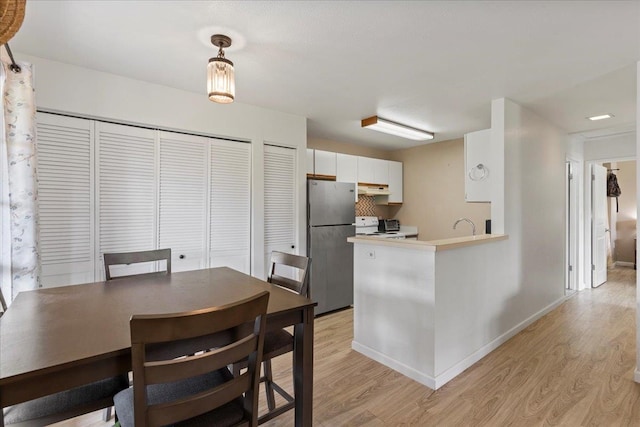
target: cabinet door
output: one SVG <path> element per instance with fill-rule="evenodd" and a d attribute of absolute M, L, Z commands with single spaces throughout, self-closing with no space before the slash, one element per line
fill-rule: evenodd
<path fill-rule="evenodd" d="M 375 159 L 366 157 L 358 157 L 357 162 L 357 175 L 359 183 L 372 184 L 376 184 L 375 179 L 375 165 L 376 167 Z"/>
<path fill-rule="evenodd" d="M 336 155 L 336 181 L 343 182 L 354 183 L 357 188 L 358 178 L 358 156 L 338 153 Z M 355 202 L 358 202 L 358 193 L 356 187 L 355 196 Z"/>
<path fill-rule="evenodd" d="M 389 190 L 391 194 L 388 197 L 388 203 L 391 204 L 395 203 L 400 204 L 403 202 L 403 166 L 402 162 L 392 161 L 388 161 L 389 173 Z"/>
<path fill-rule="evenodd" d="M 264 150 L 264 211 L 265 275 L 269 267 L 270 255 L 273 250 L 296 254 L 296 218 L 295 214 L 296 198 L 296 149 L 265 145 Z"/>
<path fill-rule="evenodd" d="M 379 159 L 373 159 L 374 169 L 374 183 L 382 185 L 389 185 L 389 168 L 387 160 Z"/>
<path fill-rule="evenodd" d="M 318 150 L 314 150 L 314 172 L 316 176 L 329 177 L 336 177 L 336 153 Z"/>
<path fill-rule="evenodd" d="M 156 249 L 157 237 L 156 208 L 157 204 L 156 147 L 157 131 L 127 126 L 96 122 L 97 208 L 98 212 L 97 225 L 98 240 L 96 270 L 96 277 L 104 278 L 103 252 L 126 252 Z M 145 263 L 141 265 L 119 266 L 113 268 L 114 275 L 136 274 L 156 271 L 156 263 Z"/>
<path fill-rule="evenodd" d="M 247 143 L 210 139 L 211 146 L 210 167 L 210 267 L 227 266 L 250 275 L 250 239 L 251 199 L 251 145 Z"/>
<path fill-rule="evenodd" d="M 314 149 L 307 149 L 306 153 L 306 157 L 307 175 L 314 175 L 315 171 Z"/>
<path fill-rule="evenodd" d="M 160 179 L 159 202 L 159 248 L 172 248 L 172 270 L 177 272 L 205 268 L 206 264 L 207 196 L 208 156 L 208 142 L 206 138 L 170 132 L 160 132 Z"/>
<path fill-rule="evenodd" d="M 466 134 L 464 139 L 465 157 L 465 201 L 470 202 L 491 202 L 491 167 L 490 163 L 491 129 Z"/>
<path fill-rule="evenodd" d="M 93 177 L 92 173 L 94 128 L 93 121 L 89 120 L 38 113 L 37 118 L 38 152 L 37 161 L 38 179 L 39 233 L 41 268 L 41 280 L 44 287 L 84 283 L 94 281 L 94 212 Z"/>

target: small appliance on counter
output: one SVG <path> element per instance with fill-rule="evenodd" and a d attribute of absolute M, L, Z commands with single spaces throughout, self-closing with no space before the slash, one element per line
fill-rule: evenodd
<path fill-rule="evenodd" d="M 400 225 L 399 220 L 395 219 L 383 219 L 378 221 L 378 231 L 383 233 L 398 232 L 400 231 Z"/>
<path fill-rule="evenodd" d="M 378 218 L 374 216 L 361 216 L 356 218 L 356 235 L 363 235 L 383 238 L 402 239 L 406 238 L 405 234 L 399 231 L 400 227 L 398 220 L 378 220 Z"/>

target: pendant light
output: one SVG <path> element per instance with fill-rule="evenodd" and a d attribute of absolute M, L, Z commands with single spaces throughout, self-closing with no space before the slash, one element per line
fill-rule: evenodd
<path fill-rule="evenodd" d="M 231 45 L 232 41 L 230 37 L 221 34 L 211 35 L 211 43 L 219 48 L 217 57 L 209 59 L 207 74 L 208 74 L 207 85 L 209 99 L 214 102 L 226 104 L 234 101 L 235 95 L 235 88 L 234 69 L 233 62 L 225 58 L 223 48 L 227 48 Z"/>

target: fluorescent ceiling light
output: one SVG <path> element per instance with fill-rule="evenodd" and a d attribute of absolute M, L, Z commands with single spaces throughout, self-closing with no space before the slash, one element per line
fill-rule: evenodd
<path fill-rule="evenodd" d="M 589 120 L 594 121 L 606 119 L 614 117 L 612 114 L 602 114 L 604 115 L 600 115 L 588 117 Z"/>
<path fill-rule="evenodd" d="M 434 138 L 434 133 L 429 132 L 380 118 L 377 116 L 362 119 L 361 126 L 367 128 L 394 135 L 414 140 L 430 140 Z"/>

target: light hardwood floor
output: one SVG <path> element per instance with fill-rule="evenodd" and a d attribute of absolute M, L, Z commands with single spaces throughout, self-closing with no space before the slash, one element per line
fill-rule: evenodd
<path fill-rule="evenodd" d="M 579 292 L 558 308 L 529 327 L 440 389 L 435 392 L 351 350 L 352 330 L 352 310 L 346 310 L 316 319 L 315 349 L 314 426 L 397 426 L 404 425 L 427 426 L 640 426 L 640 385 L 633 381 L 636 356 L 635 345 L 636 299 L 634 270 L 620 268 L 609 271 L 609 281 L 598 289 Z M 274 361 L 274 373 L 277 382 L 291 390 L 290 357 L 283 356 Z M 107 427 L 113 424 L 100 422 L 100 412 L 61 423 L 57 426 Z M 264 426 L 293 426 L 293 413 L 289 412 Z M 266 406 L 262 392 L 261 409 Z"/>

